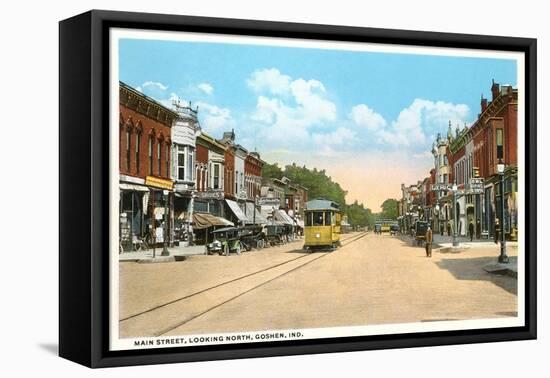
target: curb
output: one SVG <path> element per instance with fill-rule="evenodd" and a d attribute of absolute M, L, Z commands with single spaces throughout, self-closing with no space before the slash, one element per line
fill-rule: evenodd
<path fill-rule="evenodd" d="M 517 268 L 515 269 L 511 268 L 511 267 L 504 264 L 500 264 L 499 263 L 495 264 L 490 264 L 483 267 L 483 270 L 490 274 L 503 275 L 512 277 L 517 279 Z"/>

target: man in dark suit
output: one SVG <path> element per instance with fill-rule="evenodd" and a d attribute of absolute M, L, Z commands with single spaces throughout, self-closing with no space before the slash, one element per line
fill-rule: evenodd
<path fill-rule="evenodd" d="M 431 228 L 430 225 L 428 225 L 425 236 L 425 241 L 426 257 L 431 257 L 432 253 L 433 233 Z"/>

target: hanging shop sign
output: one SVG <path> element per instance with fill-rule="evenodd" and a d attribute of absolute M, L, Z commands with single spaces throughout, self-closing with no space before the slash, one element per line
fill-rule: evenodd
<path fill-rule="evenodd" d="M 152 187 L 157 188 L 164 189 L 173 190 L 173 185 L 174 185 L 173 181 L 152 176 L 147 176 L 146 179 L 145 184 Z"/>

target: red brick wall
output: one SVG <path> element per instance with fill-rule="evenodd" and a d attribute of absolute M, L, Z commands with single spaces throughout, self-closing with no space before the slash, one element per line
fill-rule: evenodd
<path fill-rule="evenodd" d="M 517 166 L 517 139 L 518 135 L 517 130 L 517 122 L 518 118 L 517 113 L 517 105 L 513 104 L 509 104 L 505 109 L 506 109 L 504 116 L 505 130 L 505 163 L 508 165 L 513 165 Z"/>
<path fill-rule="evenodd" d="M 205 147 L 201 145 L 197 144 L 196 147 L 196 162 L 199 163 L 208 164 L 208 149 Z"/>
<path fill-rule="evenodd" d="M 156 121 L 120 104 L 119 151 L 119 165 L 120 173 L 137 177 L 144 178 L 149 175 L 149 167 L 148 140 L 150 136 L 153 138 L 153 175 L 155 176 L 170 179 L 170 172 L 166 165 L 166 149 L 168 149 L 168 161 L 170 161 L 171 128 L 162 123 Z M 130 166 L 127 165 L 126 132 L 130 131 Z M 158 166 L 157 155 L 158 141 L 161 141 L 161 169 L 159 173 Z M 136 151 L 137 135 L 140 135 L 139 148 L 139 170 L 137 164 Z"/>

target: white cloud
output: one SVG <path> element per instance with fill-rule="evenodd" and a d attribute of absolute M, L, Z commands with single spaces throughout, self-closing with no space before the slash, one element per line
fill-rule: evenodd
<path fill-rule="evenodd" d="M 201 124 L 204 129 L 209 133 L 217 135 L 221 131 L 228 130 L 233 127 L 235 123 L 232 117 L 230 109 L 226 108 L 218 107 L 218 106 L 202 102 L 198 102 L 197 105 L 199 108 L 199 117 L 201 120 Z"/>
<path fill-rule="evenodd" d="M 276 68 L 271 68 L 269 69 L 257 70 L 253 72 L 251 76 L 247 81 L 247 85 L 256 92 L 263 92 L 265 91 L 271 94 L 280 95 L 289 93 L 291 80 L 290 76 L 284 75 Z"/>
<path fill-rule="evenodd" d="M 440 129 L 450 121 L 454 124 L 458 123 L 462 124 L 468 119 L 469 109 L 467 105 L 461 104 L 456 104 L 439 101 L 435 102 L 422 99 L 415 99 L 409 107 L 402 110 L 397 119 L 392 124 L 392 130 L 381 136 L 381 139 L 386 142 L 392 142 L 403 145 L 425 144 L 429 142 L 426 133 L 430 134 L 435 130 Z"/>
<path fill-rule="evenodd" d="M 201 83 L 197 85 L 198 89 L 199 89 L 208 95 L 212 95 L 214 90 L 214 88 L 211 84 L 207 83 Z"/>
<path fill-rule="evenodd" d="M 170 92 L 170 97 L 167 99 L 161 99 L 157 101 L 161 103 L 161 104 L 170 109 L 173 109 L 173 101 L 179 101 L 183 103 L 186 103 L 186 101 L 182 100 L 177 94 L 172 92 L 171 94 Z"/>
<path fill-rule="evenodd" d="M 418 146 L 422 147 L 432 141 L 431 136 L 448 124 L 449 120 L 454 124 L 458 123 L 463 124 L 467 121 L 469 114 L 469 109 L 467 105 L 461 104 L 456 104 L 440 101 L 435 102 L 423 99 L 415 99 L 410 106 L 402 110 L 399 114 L 396 120 L 392 121 L 390 126 L 381 115 L 375 112 L 366 105 L 362 104 L 353 107 L 351 112 L 350 117 L 355 124 L 366 127 L 370 131 L 374 132 L 374 136 L 378 143 L 396 146 Z"/>
<path fill-rule="evenodd" d="M 142 87 L 144 89 L 157 89 L 163 91 L 167 90 L 168 88 L 169 87 L 159 82 L 149 81 L 147 81 L 143 83 L 141 87 L 138 87 L 141 91 Z"/>
<path fill-rule="evenodd" d="M 288 141 L 288 134 L 309 138 L 309 133 L 296 132 L 296 127 L 305 129 L 328 122 L 336 120 L 337 116 L 336 105 L 326 98 L 326 88 L 319 80 L 306 80 L 301 78 L 294 80 L 289 76 L 283 74 L 275 68 L 254 71 L 247 81 L 247 85 L 258 94 L 255 112 L 250 116 L 253 121 L 257 121 L 267 126 L 262 128 L 263 137 L 272 138 L 278 137 L 281 141 Z"/>
<path fill-rule="evenodd" d="M 385 119 L 378 113 L 371 109 L 365 104 L 361 104 L 353 107 L 351 112 L 350 117 L 357 125 L 366 127 L 370 131 L 375 131 L 383 129 L 387 123 Z"/>
<path fill-rule="evenodd" d="M 353 141 L 356 135 L 353 131 L 347 128 L 343 127 L 339 127 L 332 132 L 322 134 L 318 133 L 312 134 L 312 138 L 315 143 L 320 146 L 327 146 L 342 145 L 348 142 Z"/>

